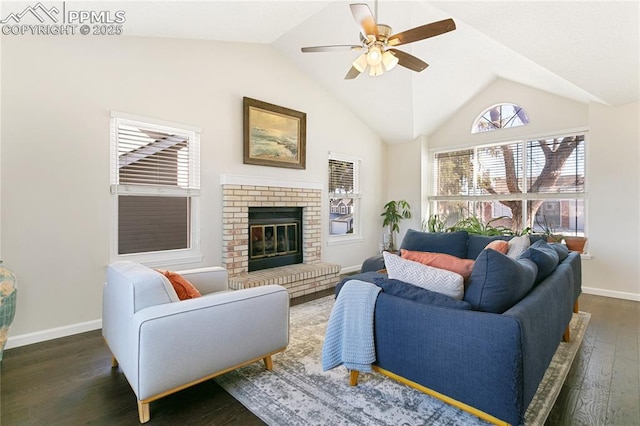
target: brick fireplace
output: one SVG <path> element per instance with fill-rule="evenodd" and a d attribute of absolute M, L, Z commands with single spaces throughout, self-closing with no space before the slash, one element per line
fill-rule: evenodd
<path fill-rule="evenodd" d="M 322 262 L 322 251 L 321 233 L 322 229 L 321 196 L 323 187 L 321 183 L 292 181 L 280 179 L 232 175 L 221 175 L 223 202 L 223 233 L 222 264 L 229 271 L 229 287 L 236 289 L 272 284 L 279 284 L 288 288 L 291 298 L 333 287 L 338 282 L 341 266 Z M 302 207 L 302 241 L 303 263 L 249 272 L 249 207 Z"/>

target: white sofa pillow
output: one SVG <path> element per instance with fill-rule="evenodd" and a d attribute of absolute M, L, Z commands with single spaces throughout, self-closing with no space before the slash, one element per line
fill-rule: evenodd
<path fill-rule="evenodd" d="M 507 256 L 511 258 L 517 259 L 530 245 L 530 240 L 528 235 L 521 235 L 523 236 L 518 236 L 511 238 L 508 242 L 508 249 Z"/>
<path fill-rule="evenodd" d="M 404 259 L 399 256 L 387 252 L 383 252 L 384 260 L 389 279 L 395 279 L 455 298 L 461 300 L 464 294 L 464 280 L 462 275 L 446 270 L 433 267 L 416 262 Z"/>

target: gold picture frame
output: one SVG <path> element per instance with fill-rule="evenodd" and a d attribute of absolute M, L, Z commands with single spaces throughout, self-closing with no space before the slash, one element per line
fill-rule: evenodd
<path fill-rule="evenodd" d="M 290 109 L 243 96 L 244 126 L 244 164 L 301 169 L 306 169 L 306 113 Z"/>

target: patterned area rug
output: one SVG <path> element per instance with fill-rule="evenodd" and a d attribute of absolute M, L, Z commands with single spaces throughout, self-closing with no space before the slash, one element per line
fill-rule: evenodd
<path fill-rule="evenodd" d="M 471 425 L 487 425 L 485 421 L 377 373 L 361 373 L 357 387 L 348 386 L 348 371 L 342 366 L 323 373 L 321 366 L 321 350 L 327 323 L 334 301 L 334 296 L 328 296 L 314 301 L 292 307 L 290 319 L 290 343 L 287 350 L 273 357 L 274 369 L 270 372 L 265 370 L 263 363 L 256 363 L 228 373 L 215 379 L 222 387 L 256 415 L 269 425 Z M 526 414 L 526 425 L 543 425 L 560 391 L 588 325 L 590 314 L 581 312 L 573 315 L 571 323 L 571 343 L 561 343 L 543 380 Z"/>

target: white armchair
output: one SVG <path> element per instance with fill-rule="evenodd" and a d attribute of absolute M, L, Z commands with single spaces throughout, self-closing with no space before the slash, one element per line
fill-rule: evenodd
<path fill-rule="evenodd" d="M 149 403 L 160 398 L 234 369 L 263 359 L 268 371 L 272 368 L 271 355 L 284 350 L 289 340 L 289 296 L 285 287 L 273 285 L 228 292 L 228 278 L 226 270 L 220 267 L 205 268 L 179 272 L 199 290 L 203 297 L 180 301 L 169 281 L 164 275 L 138 263 L 125 261 L 111 264 L 107 269 L 107 280 L 103 290 L 103 336 L 113 355 L 113 367 L 119 366 L 129 382 L 137 398 L 140 422 L 145 424 L 150 418 Z"/>

